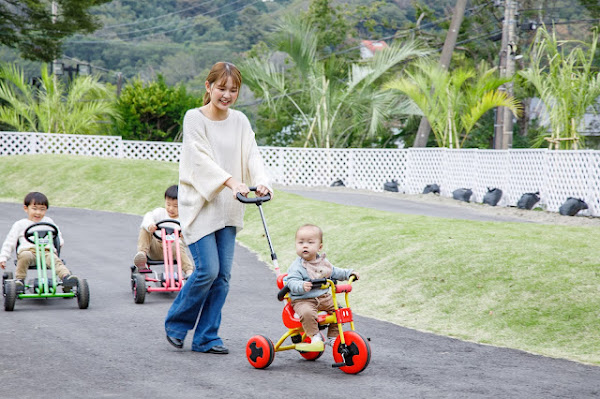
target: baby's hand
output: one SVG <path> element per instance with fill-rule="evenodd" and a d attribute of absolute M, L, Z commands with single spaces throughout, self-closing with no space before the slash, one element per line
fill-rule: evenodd
<path fill-rule="evenodd" d="M 305 283 L 304 281 L 303 287 L 305 291 L 306 292 L 310 291 L 312 288 L 312 282 L 308 281 L 306 281 Z"/>
<path fill-rule="evenodd" d="M 148 231 L 151 233 L 153 233 L 157 230 L 157 226 L 154 224 L 153 224 L 148 227 Z"/>
<path fill-rule="evenodd" d="M 5 269 L 6 265 L 6 263 L 7 262 L 3 261 L 1 262 L 0 263 L 0 268 Z"/>
<path fill-rule="evenodd" d="M 355 276 L 355 280 L 359 280 L 359 276 L 358 272 L 354 271 L 351 273 L 351 277 L 353 275 Z"/>

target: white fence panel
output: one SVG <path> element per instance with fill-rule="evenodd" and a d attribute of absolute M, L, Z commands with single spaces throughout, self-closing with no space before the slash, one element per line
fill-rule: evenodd
<path fill-rule="evenodd" d="M 385 181 L 397 180 L 400 192 L 412 194 L 421 193 L 426 185 L 436 183 L 441 187 L 441 195 L 451 197 L 453 191 L 459 188 L 469 188 L 473 190 L 472 202 L 481 202 L 488 188 L 499 188 L 504 192 L 499 206 L 514 206 L 524 193 L 540 192 L 540 205 L 555 213 L 568 197 L 582 198 L 590 208 L 580 213 L 584 215 L 600 216 L 600 151 L 591 150 L 575 151 L 550 151 L 545 149 L 487 150 L 470 149 L 456 150 L 440 148 L 382 149 L 323 149 L 258 147 L 264 159 L 267 171 L 275 183 L 283 185 L 326 186 L 340 178 L 348 188 L 382 191 Z M 178 162 L 181 151 L 181 143 L 128 141 L 116 136 L 97 136 L 33 133 L 0 132 L 0 155 L 45 154 L 66 154 Z"/>

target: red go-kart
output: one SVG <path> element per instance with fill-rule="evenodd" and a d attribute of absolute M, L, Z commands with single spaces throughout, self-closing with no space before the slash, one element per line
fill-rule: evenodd
<path fill-rule="evenodd" d="M 180 291 L 184 283 L 184 278 L 181 267 L 181 256 L 179 243 L 180 229 L 180 225 L 179 221 L 172 219 L 165 219 L 160 221 L 156 224 L 157 229 L 153 234 L 154 238 L 162 241 L 163 253 L 163 260 L 152 260 L 149 257 L 145 268 L 138 268 L 132 264 L 131 269 L 131 284 L 133 297 L 136 304 L 142 304 L 145 300 L 146 292 L 176 292 Z M 150 268 L 154 266 L 161 266 L 164 265 L 164 272 L 159 274 Z M 175 247 L 176 257 L 176 268 L 173 259 L 173 246 Z"/>

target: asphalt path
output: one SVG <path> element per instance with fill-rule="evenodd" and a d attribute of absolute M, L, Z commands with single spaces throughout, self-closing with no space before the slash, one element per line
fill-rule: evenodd
<path fill-rule="evenodd" d="M 88 280 L 91 294 L 90 307 L 84 310 L 78 309 L 76 299 L 18 300 L 13 312 L 0 311 L 0 398 L 30 398 L 43 396 L 61 398 L 277 398 L 285 397 L 356 398 L 600 398 L 600 368 L 560 359 L 542 357 L 516 350 L 476 344 L 413 330 L 371 318 L 355 316 L 356 331 L 371 339 L 372 358 L 368 368 L 358 375 L 348 375 L 330 366 L 333 361 L 330 349 L 317 361 L 307 361 L 294 351 L 278 352 L 271 366 L 263 370 L 253 369 L 246 360 L 245 344 L 252 335 L 263 334 L 275 341 L 286 331 L 280 319 L 282 304 L 276 300 L 277 289 L 273 272 L 245 248 L 237 245 L 229 296 L 224 309 L 220 333 L 231 354 L 224 356 L 191 352 L 188 339 L 182 351 L 166 343 L 163 322 L 174 295 L 149 293 L 144 304 L 134 304 L 130 289 L 129 268 L 134 253 L 140 216 L 52 207 L 48 212 L 62 230 L 66 242 L 61 255 L 72 272 Z M 0 236 L 2 240 L 13 222 L 25 215 L 20 204 L 0 204 Z M 9 269 L 15 270 L 11 259 Z"/>

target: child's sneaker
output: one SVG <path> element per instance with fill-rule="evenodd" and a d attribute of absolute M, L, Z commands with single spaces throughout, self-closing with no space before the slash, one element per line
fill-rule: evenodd
<path fill-rule="evenodd" d="M 147 258 L 146 254 L 144 252 L 140 251 L 135 256 L 133 261 L 135 266 L 139 269 L 144 269 L 146 268 Z"/>
<path fill-rule="evenodd" d="M 333 347 L 334 344 L 337 337 L 327 337 L 327 338 L 324 344 L 329 346 L 332 347 Z"/>
<path fill-rule="evenodd" d="M 24 293 L 25 289 L 24 279 L 16 279 L 15 282 L 16 288 L 16 292 L 19 293 Z"/>
<path fill-rule="evenodd" d="M 324 351 L 324 344 L 320 334 L 317 334 L 311 338 L 311 342 L 309 343 L 302 342 L 295 345 L 295 349 L 299 351 L 308 352 L 320 352 Z"/>
<path fill-rule="evenodd" d="M 72 275 L 68 274 L 62 278 L 63 287 L 72 287 L 77 285 L 77 277 L 74 275 Z"/>

